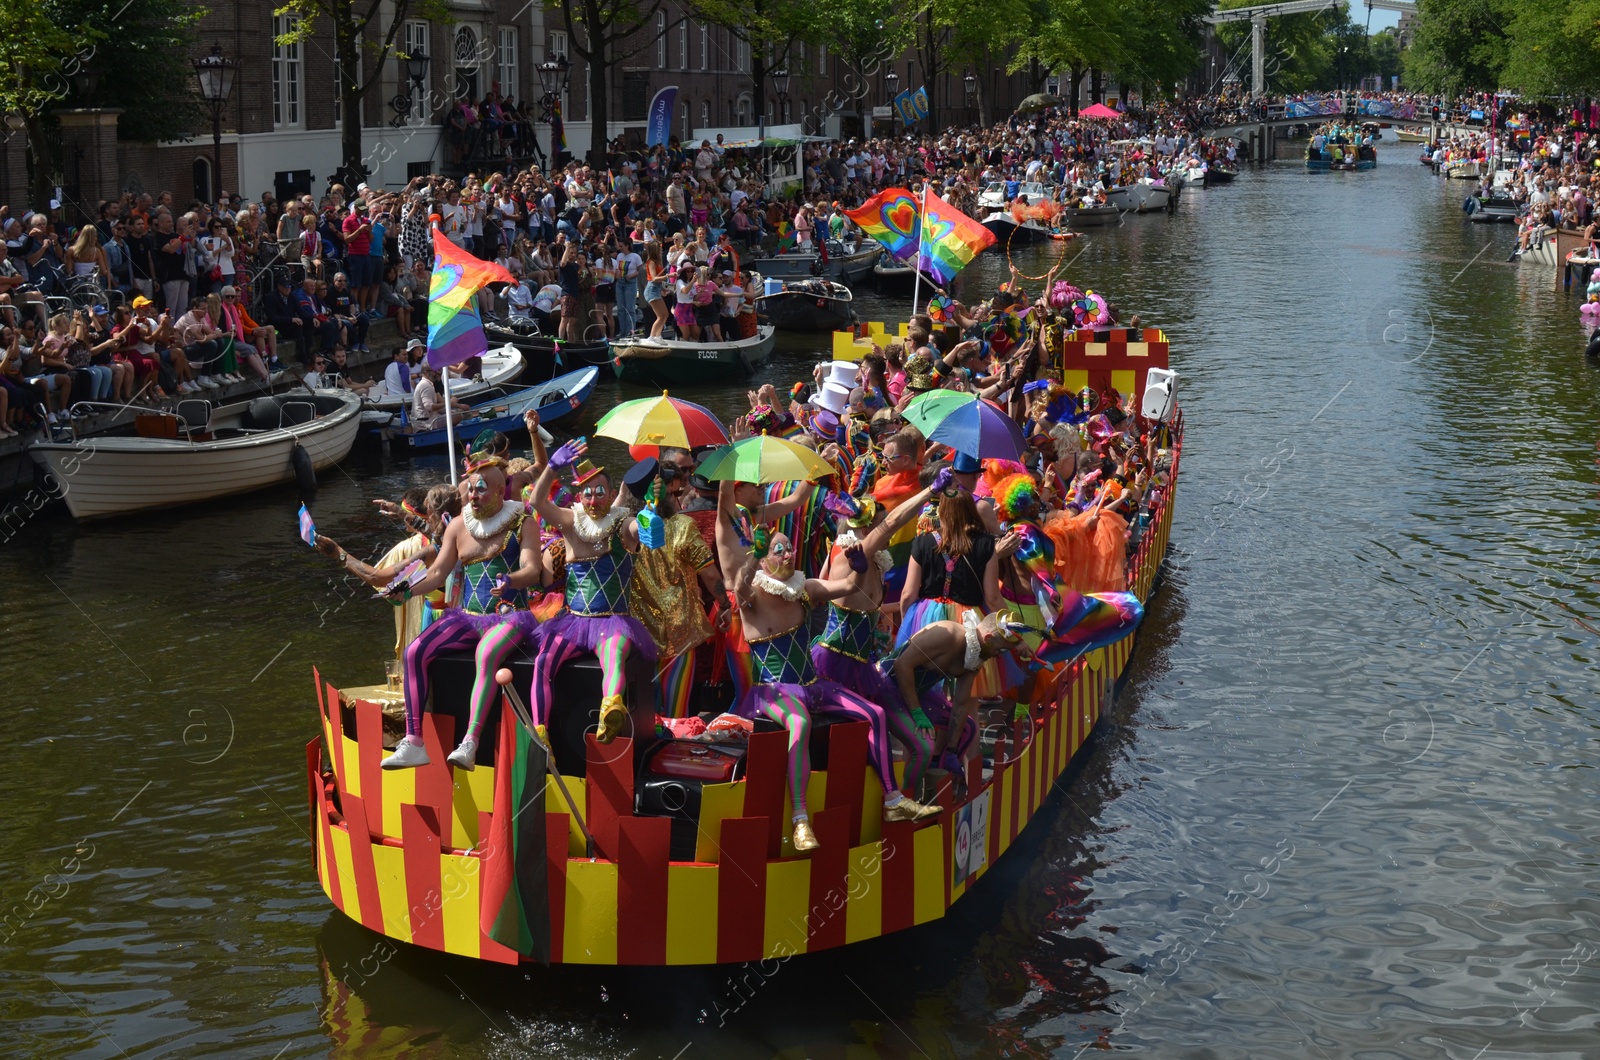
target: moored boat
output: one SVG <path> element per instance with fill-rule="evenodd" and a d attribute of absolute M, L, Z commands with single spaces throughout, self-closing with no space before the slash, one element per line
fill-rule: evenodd
<path fill-rule="evenodd" d="M 1208 187 L 1219 184 L 1225 184 L 1233 182 L 1239 172 L 1235 169 L 1230 169 L 1218 164 L 1213 164 L 1205 171 L 1203 184 Z"/>
<path fill-rule="evenodd" d="M 525 369 L 527 361 L 523 353 L 514 345 L 508 343 L 489 351 L 482 357 L 482 368 L 478 377 L 472 380 L 458 380 L 451 383 L 452 398 L 469 402 L 476 398 L 485 397 L 498 388 L 515 383 Z M 412 400 L 409 394 L 386 393 L 376 398 L 370 398 L 365 401 L 366 409 L 379 412 L 397 413 Z"/>
<path fill-rule="evenodd" d="M 1412 143 L 1428 143 L 1428 138 L 1425 133 L 1419 132 L 1413 130 L 1395 127 L 1393 130 L 1395 137 L 1398 142 Z"/>
<path fill-rule="evenodd" d="M 67 508 L 76 519 L 91 519 L 145 510 L 175 507 L 253 491 L 296 480 L 306 472 L 320 471 L 343 460 L 352 448 L 360 426 L 361 402 L 355 394 L 343 390 L 265 396 L 214 407 L 204 398 L 181 399 L 172 411 L 150 410 L 116 431 L 67 442 L 34 442 L 29 448 L 30 455 L 59 481 Z"/>
<path fill-rule="evenodd" d="M 1086 205 L 1078 207 L 1065 207 L 1060 216 L 1061 221 L 1071 228 L 1089 227 L 1117 223 L 1122 211 L 1109 203 L 1101 205 Z"/>
<path fill-rule="evenodd" d="M 539 324 L 528 318 L 513 318 L 501 325 L 485 324 L 484 329 L 490 343 L 514 346 L 525 357 L 526 367 L 519 377 L 539 381 L 553 378 L 556 374 L 584 365 L 603 365 L 610 359 L 609 344 L 603 340 L 581 341 L 559 340 L 555 335 L 543 333 Z"/>
<path fill-rule="evenodd" d="M 1554 229 L 1541 227 L 1530 235 L 1527 247 L 1517 252 L 1517 259 L 1520 264 L 1530 264 L 1542 266 L 1553 270 L 1557 264 L 1557 234 Z"/>
<path fill-rule="evenodd" d="M 1048 241 L 1050 229 L 1036 219 L 1028 217 L 1019 220 L 1010 209 L 996 210 L 982 218 L 981 223 L 995 238 L 994 249 L 1004 252 L 1007 248 Z"/>
<path fill-rule="evenodd" d="M 1142 178 L 1134 183 L 1109 190 L 1107 196 L 1109 205 L 1119 210 L 1143 213 L 1166 209 L 1174 191 L 1164 183 Z"/>
<path fill-rule="evenodd" d="M 775 329 L 771 324 L 758 325 L 755 335 L 724 342 L 708 343 L 677 340 L 617 340 L 612 344 L 613 356 L 612 365 L 617 378 L 629 382 L 646 382 L 656 385 L 672 385 L 702 383 L 719 383 L 748 376 L 770 357 L 775 341 Z"/>
<path fill-rule="evenodd" d="M 847 285 L 860 283 L 872 275 L 872 270 L 880 255 L 882 248 L 875 240 L 868 239 L 858 244 L 840 243 L 836 241 L 829 241 L 829 260 L 823 271 L 823 275 L 830 280 Z"/>
<path fill-rule="evenodd" d="M 593 394 L 600 369 L 590 365 L 520 391 L 474 405 L 471 412 L 453 424 L 457 442 L 467 443 L 485 429 L 511 434 L 525 430 L 524 414 L 530 409 L 538 411 L 542 427 L 558 425 L 575 418 Z M 445 427 L 422 431 L 404 429 L 388 432 L 392 443 L 415 450 L 445 447 L 448 441 Z"/>
<path fill-rule="evenodd" d="M 939 920 L 1013 847 L 1111 706 L 1133 655 L 1134 636 L 1039 672 L 1028 702 L 1004 705 L 981 748 L 959 775 L 938 781 L 939 814 L 921 822 L 883 820 L 881 788 L 867 764 L 866 724 L 817 721 L 813 733 L 813 826 L 821 846 L 808 856 L 796 855 L 787 826 L 787 735 L 764 724 L 735 745 L 660 737 L 655 722 L 659 689 L 649 681 L 629 681 L 629 718 L 618 740 L 603 746 L 590 737 L 601 685 L 595 663 L 582 659 L 559 669 L 548 724 L 551 764 L 541 743 L 524 744 L 511 694 L 532 684 L 532 659 L 520 648 L 510 656 L 508 694 L 488 710 L 470 771 L 451 767 L 444 756 L 466 721 L 473 666 L 471 652 L 444 653 L 431 670 L 433 696 L 420 721 L 430 761 L 408 774 L 381 771 L 391 692 L 381 687 L 341 688 L 315 674 L 319 730 L 306 748 L 315 878 L 334 906 L 373 931 L 419 947 L 490 962 L 660 966 L 758 961 L 842 947 Z M 1128 590 L 1150 601 L 1168 545 L 1182 449 L 1182 416 L 1177 412 L 1161 430 L 1171 467 L 1128 564 Z M 1066 377 L 1109 387 L 1108 351 L 1102 343 Z M 1166 343 L 1148 333 L 1139 354 L 1163 363 Z"/>
<path fill-rule="evenodd" d="M 812 251 L 790 251 L 766 257 L 747 258 L 743 263 L 744 268 L 766 277 L 786 279 L 802 279 L 818 275 L 824 270 L 820 256 Z"/>
<path fill-rule="evenodd" d="M 852 291 L 844 285 L 818 278 L 779 281 L 774 290 L 768 290 L 756 299 L 757 311 L 776 327 L 786 331 L 834 331 L 846 328 L 855 319 Z"/>
<path fill-rule="evenodd" d="M 1442 170 L 1449 179 L 1479 179 L 1483 173 L 1483 167 L 1479 160 L 1473 159 L 1459 159 L 1445 162 Z"/>

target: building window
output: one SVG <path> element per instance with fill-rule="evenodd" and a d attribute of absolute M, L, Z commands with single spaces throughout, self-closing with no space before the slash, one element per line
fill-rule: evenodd
<path fill-rule="evenodd" d="M 709 101 L 702 101 L 700 116 L 701 129 L 709 128 L 711 123 L 710 118 L 710 108 Z"/>
<path fill-rule="evenodd" d="M 455 98 L 478 99 L 481 95 L 479 80 L 479 38 L 474 29 L 466 25 L 461 25 L 456 28 L 453 47 L 455 68 Z"/>
<path fill-rule="evenodd" d="M 709 69 L 709 30 L 707 25 L 703 24 L 700 27 L 699 41 L 700 49 L 700 69 L 704 71 Z"/>
<path fill-rule="evenodd" d="M 690 105 L 686 102 L 680 104 L 681 124 L 681 129 L 680 138 L 687 141 L 690 131 Z"/>
<path fill-rule="evenodd" d="M 549 36 L 549 43 L 547 51 L 547 58 L 554 62 L 559 56 L 570 55 L 566 31 L 552 31 Z"/>
<path fill-rule="evenodd" d="M 817 59 L 817 75 L 822 76 L 827 76 L 827 49 L 825 44 L 818 46 Z"/>
<path fill-rule="evenodd" d="M 658 12 L 656 22 L 656 69 L 666 70 L 667 64 L 666 12 Z"/>
<path fill-rule="evenodd" d="M 430 24 L 422 21 L 407 21 L 403 27 L 402 48 L 405 55 L 429 54 Z M 407 121 L 412 124 L 422 124 L 428 119 L 430 87 L 425 81 L 423 85 L 414 95 L 412 108 Z M 402 95 L 413 91 L 402 62 L 399 67 L 400 91 Z"/>
<path fill-rule="evenodd" d="M 518 28 L 511 26 L 501 26 L 498 30 L 498 55 L 497 70 L 500 96 L 520 97 L 518 61 Z"/>
<path fill-rule="evenodd" d="M 688 20 L 684 19 L 679 22 L 678 30 L 679 58 L 679 69 L 685 71 L 689 70 L 689 53 Z"/>
<path fill-rule="evenodd" d="M 793 61 L 790 65 L 793 73 L 803 77 L 807 73 L 806 64 L 806 50 L 803 42 L 796 42 Z"/>
<path fill-rule="evenodd" d="M 643 71 L 625 71 L 622 76 L 621 94 L 622 120 L 629 122 L 642 122 L 648 120 L 648 96 L 649 74 Z"/>
<path fill-rule="evenodd" d="M 277 44 L 276 38 L 295 31 L 299 25 L 299 19 L 293 16 L 275 15 L 273 19 L 274 42 L 272 52 L 273 92 L 273 119 L 275 127 L 297 127 L 302 124 L 301 105 L 301 49 L 299 43 Z"/>
<path fill-rule="evenodd" d="M 749 66 L 749 45 L 746 39 L 738 38 L 735 45 L 735 67 L 737 72 L 748 72 Z"/>

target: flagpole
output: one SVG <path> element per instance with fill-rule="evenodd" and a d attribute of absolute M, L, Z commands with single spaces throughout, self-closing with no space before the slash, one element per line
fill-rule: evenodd
<path fill-rule="evenodd" d="M 921 266 L 923 258 L 924 219 L 926 210 L 927 180 L 925 179 L 918 216 L 917 231 L 918 237 L 914 284 L 913 303 L 911 310 L 911 317 L 916 315 L 920 297 Z"/>
<path fill-rule="evenodd" d="M 450 481 L 452 486 L 456 486 L 458 482 L 458 468 L 455 450 L 452 414 L 452 406 L 449 383 L 451 366 L 447 365 L 442 371 L 448 456 L 450 469 Z"/>

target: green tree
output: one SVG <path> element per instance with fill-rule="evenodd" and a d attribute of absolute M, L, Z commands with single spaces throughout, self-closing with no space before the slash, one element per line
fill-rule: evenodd
<path fill-rule="evenodd" d="M 1560 96 L 1591 92 L 1600 86 L 1600 69 L 1596 66 L 1596 44 L 1592 25 L 1576 24 L 1570 4 L 1561 0 L 1523 0 L 1517 7 L 1509 22 L 1504 66 L 1500 74 L 1500 87 L 1512 88 L 1531 96 Z"/>
<path fill-rule="evenodd" d="M 610 71 L 613 66 L 653 45 L 658 38 L 654 32 L 638 33 L 639 27 L 654 26 L 656 13 L 662 9 L 664 0 L 652 0 L 647 4 L 640 0 L 550 0 L 550 7 L 559 11 L 568 34 L 569 46 L 587 65 L 591 138 L 588 158 L 592 165 L 604 166 L 607 155 Z"/>
<path fill-rule="evenodd" d="M 362 104 L 368 92 L 379 84 L 391 55 L 399 53 L 394 44 L 404 21 L 417 18 L 448 23 L 451 19 L 447 0 L 286 0 L 273 14 L 297 19 L 290 31 L 274 39 L 280 45 L 308 43 L 315 37 L 324 18 L 331 24 L 334 38 L 334 57 L 338 64 L 341 111 L 345 117 L 341 130 L 341 152 L 343 176 L 352 182 L 370 174 L 363 156 Z M 381 15 L 386 9 L 392 18 L 384 30 Z"/>
<path fill-rule="evenodd" d="M 1499 87 L 1507 56 L 1505 25 L 1516 4 L 1513 0 L 1418 0 L 1417 33 L 1410 47 L 1405 51 L 1403 76 L 1411 88 L 1448 97 L 1476 91 L 1492 91 Z"/>

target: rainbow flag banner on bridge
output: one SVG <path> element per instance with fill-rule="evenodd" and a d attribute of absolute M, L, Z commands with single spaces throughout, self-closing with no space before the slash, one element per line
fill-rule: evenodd
<path fill-rule="evenodd" d="M 479 259 L 452 243 L 436 228 L 433 233 L 435 256 L 430 280 L 429 297 L 427 358 L 430 365 L 439 369 L 487 353 L 487 339 L 476 307 L 475 296 L 482 287 L 491 282 L 515 283 L 514 279 L 503 267 Z"/>
<path fill-rule="evenodd" d="M 979 253 L 995 242 L 994 234 L 930 192 L 926 193 L 925 211 L 919 207 L 919 200 L 906 188 L 891 187 L 871 197 L 859 208 L 846 211 L 846 215 L 899 260 L 918 264 L 941 284 L 949 283 Z"/>

